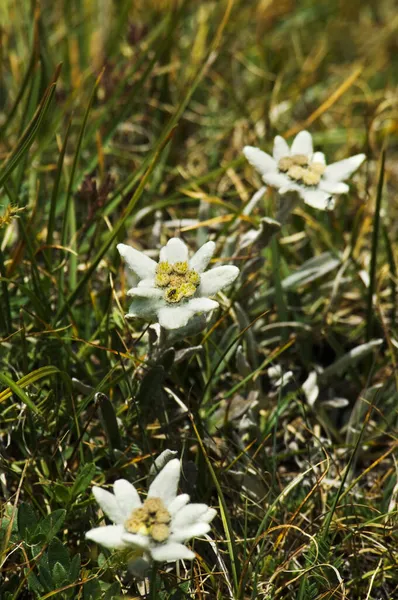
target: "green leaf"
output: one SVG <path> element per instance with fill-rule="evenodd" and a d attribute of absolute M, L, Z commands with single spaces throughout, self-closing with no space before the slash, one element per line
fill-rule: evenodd
<path fill-rule="evenodd" d="M 47 555 L 45 554 L 42 558 L 39 565 L 39 577 L 40 581 L 47 591 L 53 590 L 53 582 L 50 569 L 48 563 Z"/>
<path fill-rule="evenodd" d="M 80 554 L 76 554 L 71 561 L 70 565 L 69 574 L 69 580 L 71 583 L 77 581 L 79 577 L 81 562 L 81 558 Z"/>
<path fill-rule="evenodd" d="M 71 489 L 60 483 L 55 483 L 52 487 L 51 491 L 52 495 L 58 502 L 62 503 L 67 504 L 70 502 L 71 498 Z"/>
<path fill-rule="evenodd" d="M 119 596 L 121 594 L 121 590 L 120 585 L 118 582 L 114 582 L 106 591 L 103 597 L 103 600 L 116 600 Z"/>
<path fill-rule="evenodd" d="M 101 596 L 101 588 L 99 583 L 96 579 L 92 579 L 86 582 L 83 588 L 83 599 L 86 600 L 97 600 L 102 597 Z"/>
<path fill-rule="evenodd" d="M 53 580 L 56 588 L 61 587 L 67 583 L 69 582 L 66 579 L 67 574 L 65 569 L 64 568 L 61 564 L 62 563 L 57 562 L 54 566 L 52 573 Z"/>
<path fill-rule="evenodd" d="M 25 569 L 25 573 L 27 576 L 27 581 L 29 589 L 37 594 L 40 594 L 44 592 L 44 588 L 40 581 L 34 572 L 30 571 L 29 573 L 29 569 Z"/>
<path fill-rule="evenodd" d="M 90 484 L 91 481 L 95 473 L 96 468 L 94 463 L 87 463 L 79 470 L 71 491 L 71 497 L 74 499 L 80 494 L 84 492 Z"/>
<path fill-rule="evenodd" d="M 63 543 L 56 537 L 54 537 L 51 542 L 49 546 L 47 554 L 50 570 L 53 570 L 57 562 L 61 564 L 65 571 L 69 571 L 71 563 L 69 553 L 67 549 Z"/>
<path fill-rule="evenodd" d="M 18 531 L 21 538 L 25 541 L 29 543 L 30 537 L 36 528 L 37 524 L 37 517 L 31 505 L 26 503 L 23 503 L 19 506 L 17 515 Z"/>
<path fill-rule="evenodd" d="M 58 509 L 49 515 L 46 516 L 39 524 L 36 530 L 35 534 L 41 536 L 39 537 L 44 537 L 45 541 L 50 542 L 61 528 L 65 519 L 66 514 L 66 510 L 62 509 Z"/>

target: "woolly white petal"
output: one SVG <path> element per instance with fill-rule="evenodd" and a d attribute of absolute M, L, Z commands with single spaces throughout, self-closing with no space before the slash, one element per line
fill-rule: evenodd
<path fill-rule="evenodd" d="M 325 179 L 337 181 L 343 181 L 348 178 L 356 171 L 366 158 L 366 154 L 359 154 L 348 158 L 331 164 L 327 166 L 325 172 L 323 176 Z"/>
<path fill-rule="evenodd" d="M 217 512 L 216 510 L 212 508 L 208 508 L 205 514 L 200 517 L 200 520 L 203 522 L 210 523 L 214 518 L 217 514 Z"/>
<path fill-rule="evenodd" d="M 318 189 L 314 190 L 307 190 L 303 189 L 301 194 L 306 204 L 320 210 L 331 210 L 334 208 L 335 204 L 334 198 L 329 194 Z"/>
<path fill-rule="evenodd" d="M 195 554 L 185 546 L 183 544 L 175 543 L 167 543 L 169 544 L 164 544 L 154 547 L 150 550 L 152 557 L 155 561 L 162 562 L 164 561 L 169 562 L 186 559 L 187 560 L 192 560 L 195 558 Z"/>
<path fill-rule="evenodd" d="M 214 253 L 216 246 L 213 241 L 209 241 L 202 246 L 193 256 L 190 261 L 190 268 L 195 270 L 199 273 L 201 273 L 205 270 L 209 263 Z"/>
<path fill-rule="evenodd" d="M 297 184 L 290 180 L 289 184 L 282 187 L 278 189 L 278 193 L 281 195 L 292 192 L 298 192 L 298 194 L 302 197 L 303 186 L 301 186 Z"/>
<path fill-rule="evenodd" d="M 103 511 L 109 518 L 113 522 L 119 524 L 123 523 L 125 519 L 124 515 L 120 508 L 114 495 L 108 491 L 98 487 L 94 486 L 92 490 L 94 496 L 97 502 L 100 506 Z"/>
<path fill-rule="evenodd" d="M 188 494 L 180 494 L 174 499 L 168 507 L 168 510 L 172 517 L 183 507 L 189 502 L 190 498 Z"/>
<path fill-rule="evenodd" d="M 113 548 L 118 549 L 125 548 L 126 546 L 122 539 L 123 534 L 125 530 L 122 525 L 113 525 L 111 526 L 100 527 L 92 529 L 85 534 L 86 539 L 93 541 L 107 548 Z"/>
<path fill-rule="evenodd" d="M 319 189 L 326 192 L 330 194 L 341 194 L 349 192 L 349 187 L 346 183 L 338 181 L 331 181 L 321 179 L 318 188 Z"/>
<path fill-rule="evenodd" d="M 171 263 L 180 262 L 184 262 L 188 260 L 188 249 L 185 243 L 181 239 L 174 237 L 169 240 L 165 246 L 161 248 L 160 253 L 160 261 L 167 261 Z"/>
<path fill-rule="evenodd" d="M 125 529 L 122 535 L 122 539 L 124 543 L 129 545 L 133 545 L 142 549 L 148 549 L 150 545 L 150 541 L 149 537 L 143 535 L 137 534 L 126 533 Z"/>
<path fill-rule="evenodd" d="M 200 522 L 177 530 L 173 532 L 169 538 L 171 542 L 183 542 L 188 540 L 192 538 L 201 536 L 209 532 L 211 527 L 208 523 Z"/>
<path fill-rule="evenodd" d="M 127 294 L 130 296 L 144 298 L 154 298 L 158 299 L 163 297 L 164 292 L 158 288 L 146 286 L 138 286 L 129 290 L 128 290 Z"/>
<path fill-rule="evenodd" d="M 279 136 L 276 136 L 274 140 L 273 153 L 273 157 L 277 163 L 282 157 L 289 156 L 290 154 L 290 150 L 288 145 L 286 141 L 283 137 Z"/>
<path fill-rule="evenodd" d="M 169 461 L 156 477 L 150 486 L 148 492 L 148 497 L 156 497 L 161 499 L 164 503 L 166 507 L 176 498 L 180 473 L 180 463 L 179 459 L 174 459 Z"/>
<path fill-rule="evenodd" d="M 113 488 L 117 503 L 126 520 L 130 516 L 133 510 L 141 506 L 141 501 L 138 493 L 135 488 L 131 483 L 124 479 L 119 479 L 114 482 Z"/>
<path fill-rule="evenodd" d="M 298 133 L 293 141 L 291 148 L 291 155 L 300 154 L 309 155 L 313 155 L 313 148 L 312 137 L 309 132 L 304 130 Z"/>
<path fill-rule="evenodd" d="M 263 175 L 268 172 L 276 169 L 276 164 L 273 158 L 268 154 L 262 151 L 258 148 L 250 146 L 246 146 L 242 149 L 244 154 L 249 163 Z"/>
<path fill-rule="evenodd" d="M 140 280 L 137 285 L 137 287 L 155 287 L 155 283 L 153 278 L 145 278 L 147 279 Z"/>
<path fill-rule="evenodd" d="M 205 272 L 201 276 L 201 281 L 198 290 L 198 294 L 202 296 L 210 296 L 215 294 L 224 288 L 232 284 L 239 275 L 239 270 L 236 266 L 230 265 L 225 266 L 220 266 Z"/>
<path fill-rule="evenodd" d="M 219 303 L 217 301 L 210 299 L 206 297 L 201 297 L 197 298 L 193 298 L 189 300 L 186 306 L 190 310 L 192 314 L 199 313 L 205 313 L 213 310 L 219 307 Z"/>
<path fill-rule="evenodd" d="M 314 153 L 311 160 L 313 162 L 317 162 L 326 165 L 326 161 L 324 153 L 318 151 Z"/>
<path fill-rule="evenodd" d="M 167 329 L 179 329 L 185 326 L 194 314 L 186 305 L 172 307 L 170 306 L 163 306 L 158 310 L 157 315 L 158 320 L 161 326 Z"/>
<path fill-rule="evenodd" d="M 281 188 L 294 189 L 294 182 L 285 175 L 276 171 L 267 173 L 263 177 L 263 181 L 270 186 L 278 189 Z"/>
<path fill-rule="evenodd" d="M 116 246 L 119 252 L 126 262 L 128 266 L 141 280 L 149 277 L 154 276 L 157 264 L 156 262 L 141 252 L 130 246 L 121 243 Z"/>
<path fill-rule="evenodd" d="M 179 529 L 187 526 L 193 524 L 201 519 L 201 517 L 207 513 L 208 507 L 206 504 L 187 504 L 177 513 L 173 520 L 173 529 Z"/>

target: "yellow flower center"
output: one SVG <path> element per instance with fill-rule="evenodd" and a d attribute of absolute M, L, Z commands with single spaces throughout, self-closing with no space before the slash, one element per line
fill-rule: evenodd
<path fill-rule="evenodd" d="M 138 534 L 149 536 L 156 542 L 162 543 L 170 536 L 170 530 L 171 516 L 160 498 L 148 498 L 141 507 L 134 510 L 129 518 L 125 521 L 124 526 L 129 533 Z"/>
<path fill-rule="evenodd" d="M 195 294 L 196 290 L 200 283 L 200 275 L 194 269 L 190 269 L 188 262 L 184 261 L 178 262 L 172 264 L 166 261 L 162 261 L 157 266 L 155 278 L 155 285 L 160 288 L 164 289 L 164 299 L 169 303 L 177 303 L 186 298 L 190 298 Z"/>
<path fill-rule="evenodd" d="M 278 169 L 294 180 L 307 186 L 314 186 L 318 185 L 325 170 L 325 165 L 319 162 L 311 162 L 306 155 L 297 154 L 295 155 L 281 158 L 278 163 Z"/>

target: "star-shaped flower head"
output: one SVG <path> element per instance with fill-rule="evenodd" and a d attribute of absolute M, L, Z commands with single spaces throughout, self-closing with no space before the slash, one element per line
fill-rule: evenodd
<path fill-rule="evenodd" d="M 273 157 L 255 147 L 249 146 L 244 147 L 243 151 L 248 161 L 258 170 L 266 184 L 277 189 L 281 195 L 289 191 L 297 191 L 306 204 L 321 210 L 333 209 L 335 204 L 335 195 L 349 192 L 349 186 L 343 181 L 350 177 L 359 167 L 367 156 L 359 154 L 326 166 L 325 155 L 321 152 L 314 152 L 311 134 L 307 131 L 301 131 L 296 135 L 290 148 L 285 140 L 280 135 L 274 138 Z"/>
<path fill-rule="evenodd" d="M 93 493 L 102 510 L 114 524 L 92 529 L 86 533 L 86 538 L 108 548 L 119 549 L 129 548 L 139 551 L 147 562 L 170 562 L 182 559 L 192 560 L 196 555 L 184 544 L 187 540 L 206 534 L 210 529 L 210 523 L 217 513 L 205 504 L 190 504 L 188 494 L 177 494 L 181 465 L 179 459 L 172 459 L 161 470 L 150 485 L 146 499 L 142 502 L 134 486 L 126 480 L 122 479 L 115 481 L 112 493 L 98 487 L 93 487 Z"/>
<path fill-rule="evenodd" d="M 214 253 L 215 245 L 212 241 L 205 243 L 189 260 L 188 253 L 188 248 L 180 238 L 171 238 L 166 245 L 160 249 L 160 259 L 158 263 L 139 251 L 124 244 L 117 244 L 118 251 L 125 260 L 128 266 L 137 276 L 140 280 L 137 286 L 128 291 L 128 295 L 132 296 L 133 300 L 126 317 L 141 317 L 151 321 L 156 319 L 165 329 L 178 329 L 185 326 L 195 314 L 208 312 L 218 307 L 218 302 L 209 298 L 224 288 L 232 284 L 240 272 L 236 266 L 229 265 L 217 267 L 205 272 L 207 266 Z"/>

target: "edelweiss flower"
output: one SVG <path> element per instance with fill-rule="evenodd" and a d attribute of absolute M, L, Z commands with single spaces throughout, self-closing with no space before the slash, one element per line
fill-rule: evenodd
<path fill-rule="evenodd" d="M 133 248 L 124 244 L 118 244 L 117 248 L 122 257 L 126 260 L 128 266 L 140 279 L 138 286 L 129 290 L 128 295 L 132 296 L 133 300 L 126 317 L 142 317 L 150 320 L 157 319 L 162 327 L 168 329 L 176 329 L 185 326 L 191 317 L 198 313 L 208 312 L 218 307 L 218 302 L 207 298 L 233 283 L 239 273 L 239 269 L 234 266 L 220 266 L 204 272 L 215 250 L 214 242 L 206 242 L 189 261 L 188 256 L 188 247 L 178 238 L 171 238 L 166 245 L 160 251 L 160 259 L 159 263 Z"/>
<path fill-rule="evenodd" d="M 335 206 L 334 196 L 340 194 L 348 192 L 349 188 L 345 181 L 362 163 L 366 157 L 364 154 L 359 154 L 326 166 L 325 155 L 321 152 L 314 152 L 311 134 L 307 131 L 302 131 L 296 135 L 290 148 L 285 140 L 280 136 L 276 136 L 274 142 L 273 157 L 255 147 L 248 146 L 244 147 L 243 151 L 247 159 L 260 173 L 265 183 L 275 188 L 282 194 L 291 191 L 297 191 L 306 204 L 321 210 L 331 209 Z"/>
<path fill-rule="evenodd" d="M 178 484 L 180 476 L 180 461 L 174 458 L 166 464 L 150 485 L 146 499 L 142 502 L 134 486 L 125 479 L 116 480 L 113 487 L 114 494 L 95 486 L 93 492 L 98 504 L 114 524 L 93 529 L 86 533 L 86 538 L 108 548 L 122 549 L 130 547 L 142 552 L 146 561 L 176 561 L 182 559 L 192 560 L 196 555 L 182 543 L 206 533 L 211 529 L 209 524 L 216 514 L 215 510 L 210 508 L 205 504 L 189 504 L 190 497 L 186 494 L 177 495 Z"/>

